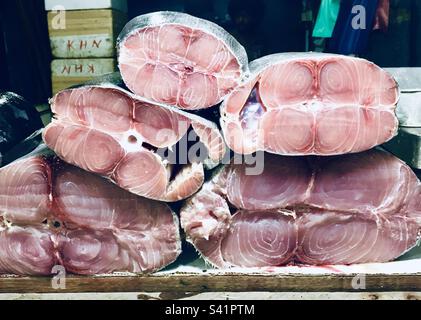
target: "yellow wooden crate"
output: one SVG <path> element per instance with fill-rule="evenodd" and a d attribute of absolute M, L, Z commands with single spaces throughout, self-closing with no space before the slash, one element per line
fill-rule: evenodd
<path fill-rule="evenodd" d="M 101 9 L 99 10 L 83 10 L 56 12 L 52 11 L 48 12 L 48 23 L 51 48 L 53 57 L 58 58 L 81 58 L 104 57 L 112 57 L 116 56 L 116 40 L 119 33 L 127 21 L 127 14 L 116 10 L 108 9 Z"/>

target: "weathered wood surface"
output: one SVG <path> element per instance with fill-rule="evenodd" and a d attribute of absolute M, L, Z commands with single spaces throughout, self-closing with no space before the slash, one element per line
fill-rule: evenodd
<path fill-rule="evenodd" d="M 113 292 L 162 292 L 177 293 L 194 292 L 198 293 L 209 292 L 246 292 L 250 291 L 259 292 L 385 292 L 408 291 L 421 292 L 421 274 L 383 275 L 365 275 L 364 288 L 355 289 L 355 275 L 222 275 L 174 274 L 169 276 L 116 276 L 90 277 L 68 276 L 65 282 L 65 289 L 53 289 L 52 278 L 45 277 L 35 278 L 0 278 L 0 293 L 81 293 L 96 292 L 100 293 Z"/>
<path fill-rule="evenodd" d="M 58 294 L 0 294 L 0 300 L 188 300 L 220 301 L 239 300 L 421 300 L 421 292 L 366 292 L 362 293 L 350 292 L 258 292 L 218 292 L 196 293 L 185 293 L 173 292 L 160 293 L 80 293 Z"/>

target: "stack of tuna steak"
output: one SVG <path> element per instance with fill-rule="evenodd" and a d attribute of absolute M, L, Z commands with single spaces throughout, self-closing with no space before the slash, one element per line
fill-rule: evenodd
<path fill-rule="evenodd" d="M 395 136 L 398 122 L 394 112 L 398 97 L 397 85 L 393 78 L 374 64 L 362 59 L 317 53 L 279 54 L 262 58 L 249 64 L 245 50 L 234 38 L 217 25 L 182 13 L 160 12 L 138 17 L 128 23 L 118 40 L 120 75 L 115 75 L 75 88 L 64 90 L 50 100 L 55 119 L 43 132 L 44 142 L 56 155 L 31 155 L 0 169 L 0 273 L 31 275 L 48 275 L 57 263 L 76 274 L 95 274 L 125 271 L 138 273 L 156 271 L 173 262 L 181 252 L 178 220 L 166 202 L 185 201 L 180 213 L 182 226 L 188 239 L 209 263 L 220 268 L 280 266 L 291 263 L 318 265 L 384 262 L 395 259 L 417 244 L 421 227 L 421 185 L 410 168 L 398 159 L 381 150 L 372 149 Z M 220 103 L 221 134 L 216 124 L 202 117 Z M 250 163 L 238 163 L 233 159 L 251 157 L 257 151 L 255 167 L 263 167 L 257 172 L 250 169 Z M 205 182 L 205 170 L 214 168 L 219 164 L 209 181 Z M 230 163 L 226 143 L 236 154 Z"/>
<path fill-rule="evenodd" d="M 0 273 L 27 275 L 45 275 L 51 273 L 55 265 L 60 264 L 69 272 L 79 274 L 93 274 L 119 272 L 149 272 L 161 269 L 175 260 L 180 253 L 179 221 L 168 205 L 162 202 L 174 202 L 187 199 L 202 187 L 205 177 L 205 168 L 213 168 L 224 158 L 227 148 L 217 125 L 198 115 L 181 110 L 209 107 L 219 102 L 237 87 L 247 69 L 248 61 L 244 48 L 228 33 L 215 24 L 180 13 L 155 13 L 137 18 L 128 24 L 119 38 L 119 59 L 122 75 L 110 75 L 84 85 L 59 92 L 49 101 L 56 118 L 43 132 L 43 141 L 56 155 L 31 155 L 0 169 Z M 168 87 L 170 68 L 178 77 L 176 91 Z M 144 75 L 137 74 L 146 65 Z M 143 84 L 145 91 L 138 91 Z M 147 30 L 154 30 L 153 35 Z"/>

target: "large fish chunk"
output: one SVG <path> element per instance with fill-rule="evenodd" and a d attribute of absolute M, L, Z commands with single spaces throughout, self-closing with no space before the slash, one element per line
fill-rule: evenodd
<path fill-rule="evenodd" d="M 121 187 L 137 195 L 162 201 L 173 202 L 187 198 L 199 190 L 204 181 L 204 170 L 202 161 L 171 162 L 167 161 L 157 149 L 174 149 L 179 142 L 194 130 L 208 158 L 202 157 L 204 162 L 217 163 L 225 156 L 226 146 L 221 134 L 215 124 L 200 117 L 163 105 L 154 104 L 133 95 L 117 86 L 109 84 L 100 84 L 65 90 L 57 94 L 51 101 L 51 107 L 56 117 L 43 134 L 44 141 L 60 158 L 83 169 L 106 177 Z M 189 153 L 187 144 L 180 152 Z"/>
<path fill-rule="evenodd" d="M 247 165 L 227 165 L 194 196 L 185 205 L 181 212 L 181 223 L 189 240 L 208 262 L 218 267 L 255 267 L 278 266 L 292 263 L 318 265 L 335 264 L 350 264 L 374 262 L 385 262 L 395 259 L 417 244 L 421 229 L 421 184 L 410 168 L 397 158 L 381 150 L 372 150 L 356 155 L 352 154 L 327 158 L 285 157 L 266 154 L 264 172 L 260 175 L 247 175 Z"/>
<path fill-rule="evenodd" d="M 0 170 L 0 217 L 13 222 L 36 225 L 41 223 L 47 219 L 50 211 L 51 203 L 50 195 L 51 193 L 51 169 L 49 163 L 42 157 L 35 157 L 37 158 L 19 161 Z"/>
<path fill-rule="evenodd" d="M 195 110 L 210 107 L 217 104 L 239 84 L 247 71 L 248 58 L 244 48 L 226 31 L 214 23 L 182 13 L 174 12 L 156 12 L 137 17 L 130 21 L 123 30 L 118 39 L 119 57 L 119 67 L 123 78 L 128 88 L 138 95 L 160 103 L 164 103 L 188 110 Z"/>
<path fill-rule="evenodd" d="M 398 122 L 395 112 L 399 94 L 396 81 L 386 72 L 371 62 L 362 59 L 330 54 L 314 53 L 285 53 L 267 56 L 252 62 L 250 66 L 251 75 L 250 81 L 236 90 L 226 99 L 221 107 L 221 124 L 227 143 L 231 149 L 238 153 L 248 154 L 258 151 L 265 151 L 276 154 L 285 155 L 335 155 L 359 152 L 368 150 L 389 140 L 397 134 Z"/>
<path fill-rule="evenodd" d="M 106 273 L 113 271 L 127 271 L 136 272 L 155 271 L 169 264 L 175 260 L 181 250 L 178 219 L 166 204 L 142 198 L 125 191 L 100 177 L 68 165 L 62 165 L 55 173 L 53 188 L 53 210 L 57 219 L 66 223 L 67 229 L 65 236 L 58 237 L 58 246 L 61 259 L 66 269 L 79 274 Z M 91 254 L 87 255 L 84 249 L 83 241 L 93 244 Z M 99 263 L 92 265 L 93 259 Z M 114 251 L 116 255 L 110 255 Z"/>
<path fill-rule="evenodd" d="M 26 226 L 13 226 L 8 228 L 0 227 L 0 274 L 31 275 L 37 276 L 50 275 L 54 266 L 58 264 L 58 261 L 55 252 L 54 244 L 51 238 L 53 233 L 45 226 L 32 227 Z"/>
<path fill-rule="evenodd" d="M 8 181 L 13 187 L 0 190 L 0 274 L 37 275 L 50 275 L 55 265 L 61 265 L 70 273 L 88 275 L 118 272 L 128 272 L 139 273 L 156 271 L 173 262 L 181 252 L 181 245 L 178 218 L 166 204 L 136 196 L 118 187 L 105 179 L 64 163 L 55 158 L 42 156 L 31 156 L 11 164 L 0 170 L 0 181 Z"/>

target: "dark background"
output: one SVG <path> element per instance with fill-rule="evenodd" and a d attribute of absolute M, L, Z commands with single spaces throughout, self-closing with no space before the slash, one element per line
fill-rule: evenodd
<path fill-rule="evenodd" d="M 306 29 L 311 33 L 313 25 L 300 21 L 304 3 L 300 0 L 129 0 L 129 18 L 145 13 L 162 10 L 183 11 L 216 22 L 228 30 L 246 47 L 251 60 L 271 53 L 289 51 L 304 51 L 306 47 Z M 44 0 L 0 0 L 0 91 L 13 91 L 36 103 L 45 103 L 51 95 L 50 80 L 50 51 Z M 363 56 L 384 67 L 397 66 L 421 66 L 421 0 L 391 0 L 390 24 L 388 33 L 377 31 L 371 34 L 367 51 Z M 308 0 L 310 6 L 319 7 L 320 0 Z"/>

